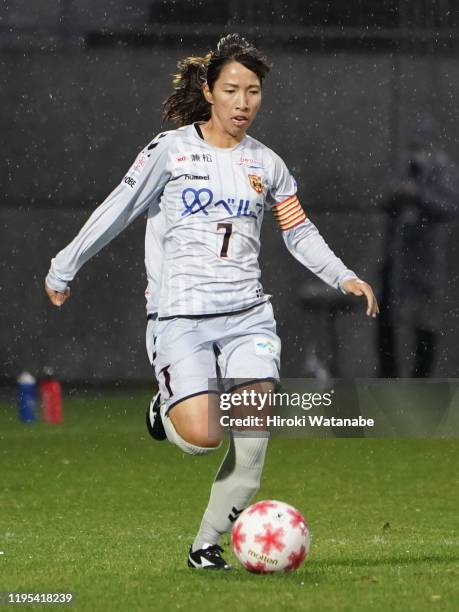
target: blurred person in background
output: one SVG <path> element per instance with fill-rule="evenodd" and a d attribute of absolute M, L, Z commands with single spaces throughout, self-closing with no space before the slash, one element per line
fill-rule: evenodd
<path fill-rule="evenodd" d="M 379 376 L 384 378 L 404 376 L 404 370 L 400 361 L 401 338 L 415 345 L 403 353 L 413 358 L 410 374 L 413 378 L 431 376 L 434 370 L 441 324 L 441 316 L 447 277 L 447 259 L 448 227 L 457 210 L 459 192 L 457 166 L 436 143 L 437 125 L 431 116 L 423 116 L 416 124 L 387 192 L 382 201 L 382 207 L 387 216 L 385 255 L 382 272 L 381 312 L 378 329 L 379 359 Z"/>

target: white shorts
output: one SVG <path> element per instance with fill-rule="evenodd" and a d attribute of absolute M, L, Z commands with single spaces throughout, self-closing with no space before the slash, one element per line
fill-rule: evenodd
<path fill-rule="evenodd" d="M 149 321 L 147 328 L 147 350 L 150 362 L 154 367 L 162 398 L 168 411 L 180 401 L 193 396 L 216 391 L 216 386 L 210 381 L 218 379 L 269 380 L 278 381 L 279 375 L 281 342 L 276 333 L 276 325 L 271 304 L 266 302 L 241 313 L 216 317 L 193 319 L 179 318 L 163 321 Z"/>

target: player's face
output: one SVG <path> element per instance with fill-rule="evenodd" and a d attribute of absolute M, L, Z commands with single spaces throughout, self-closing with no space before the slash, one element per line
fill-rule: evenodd
<path fill-rule="evenodd" d="M 261 104 L 261 84 L 257 75 L 238 62 L 232 61 L 225 65 L 222 69 L 218 79 L 215 83 L 212 92 L 207 88 L 204 92 L 208 101 L 212 103 L 212 118 L 228 133 L 237 138 L 247 130 L 255 118 Z"/>

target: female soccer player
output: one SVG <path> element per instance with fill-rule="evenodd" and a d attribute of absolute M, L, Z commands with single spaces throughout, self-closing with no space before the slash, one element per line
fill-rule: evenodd
<path fill-rule="evenodd" d="M 260 230 L 264 211 L 272 211 L 279 224 L 287 249 L 303 264 L 331 286 L 367 299 L 367 315 L 376 316 L 378 308 L 372 289 L 336 257 L 305 214 L 296 195 L 296 184 L 283 161 L 269 148 L 246 134 L 261 105 L 262 83 L 270 68 L 258 50 L 237 35 L 222 37 L 215 51 L 204 57 L 189 57 L 180 63 L 174 91 L 164 104 L 164 116 L 181 127 L 160 134 L 141 152 L 119 186 L 96 209 L 74 240 L 53 259 L 46 281 L 46 290 L 54 305 L 61 305 L 69 296 L 68 284 L 83 264 L 143 212 L 147 212 L 145 258 L 149 283 L 147 294 L 150 312 L 158 308 L 158 319 L 150 329 L 149 353 L 156 373 L 163 402 L 160 415 L 153 414 L 154 427 L 161 423 L 170 442 L 189 454 L 207 454 L 221 445 L 220 435 L 208 433 L 209 411 L 217 401 L 216 389 L 209 388 L 209 379 L 217 379 L 217 369 L 222 379 L 243 379 L 246 390 L 269 391 L 279 376 L 280 343 L 269 299 L 262 291 L 258 261 Z M 229 569 L 218 542 L 258 489 L 268 440 L 265 436 L 242 432 L 231 437 L 229 448 L 212 486 L 209 502 L 187 559 L 191 568 Z M 159 301 L 153 289 L 162 255 Z"/>

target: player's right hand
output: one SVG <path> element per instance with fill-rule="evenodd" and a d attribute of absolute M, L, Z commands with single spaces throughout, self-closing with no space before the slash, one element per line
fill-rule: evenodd
<path fill-rule="evenodd" d="M 53 305 L 60 307 L 67 300 L 70 295 L 70 289 L 71 288 L 67 287 L 64 292 L 59 292 L 52 289 L 45 283 L 45 291 Z"/>

